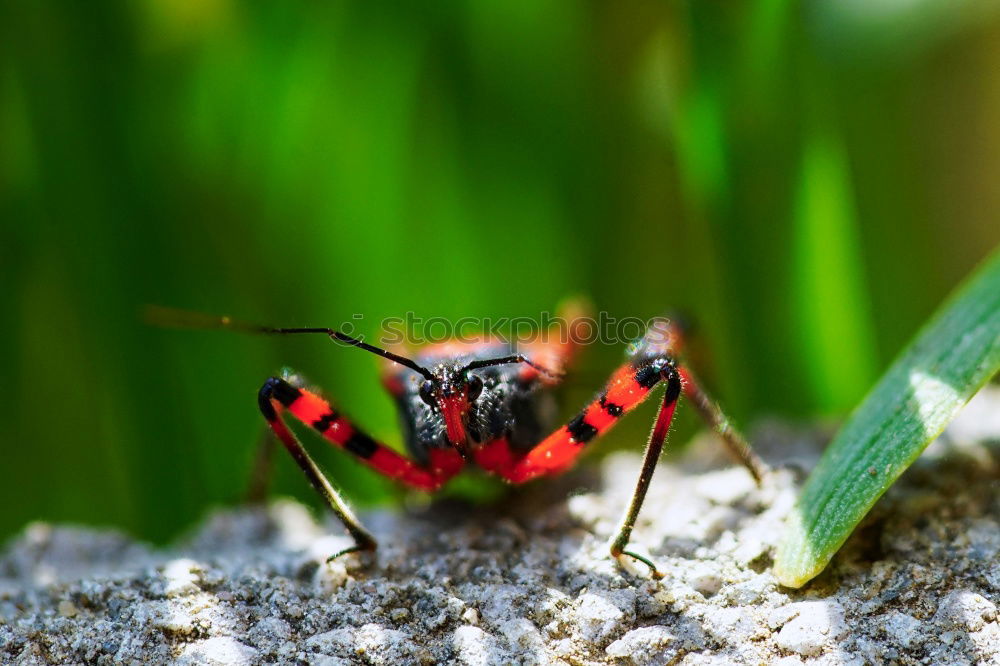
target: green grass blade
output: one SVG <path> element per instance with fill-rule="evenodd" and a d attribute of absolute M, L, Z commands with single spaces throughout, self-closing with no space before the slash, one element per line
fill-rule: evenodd
<path fill-rule="evenodd" d="M 839 140 L 821 119 L 814 119 L 812 129 L 805 141 L 798 194 L 796 198 L 793 300 L 797 325 L 800 359 L 804 373 L 802 390 L 808 391 L 824 411 L 847 410 L 859 400 L 876 376 L 874 334 L 870 311 L 865 295 L 866 288 L 858 238 L 858 222 L 854 211 L 847 154 Z M 851 363 L 844 362 L 843 349 L 851 349 Z"/>
<path fill-rule="evenodd" d="M 875 502 L 955 416 L 965 403 L 1000 369 L 1000 251 L 996 251 L 938 311 L 877 384 L 835 438 L 807 482 L 778 549 L 774 572 L 780 584 L 798 588 L 820 573 Z"/>

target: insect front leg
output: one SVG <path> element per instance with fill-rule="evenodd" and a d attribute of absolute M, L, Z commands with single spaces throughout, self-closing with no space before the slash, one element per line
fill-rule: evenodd
<path fill-rule="evenodd" d="M 365 529 L 346 503 L 338 490 L 322 472 L 283 420 L 282 415 L 286 410 L 300 421 L 314 428 L 331 444 L 350 453 L 379 473 L 414 489 L 430 491 L 437 489 L 462 469 L 464 462 L 455 450 L 431 450 L 429 465 L 424 467 L 371 438 L 331 407 L 329 403 L 315 393 L 296 386 L 281 378 L 273 377 L 265 382 L 259 393 L 259 406 L 268 424 L 328 506 L 341 521 L 355 542 L 355 546 L 335 554 L 334 558 L 346 553 L 375 549 L 377 544 L 373 536 Z"/>
<path fill-rule="evenodd" d="M 336 553 L 332 559 L 351 552 L 374 551 L 378 543 L 371 534 L 361 523 L 343 499 L 338 489 L 331 483 L 288 427 L 281 417 L 283 410 L 297 400 L 299 391 L 286 382 L 277 378 L 270 378 L 259 391 L 259 406 L 270 427 L 327 505 L 339 519 L 354 540 L 355 545 Z"/>

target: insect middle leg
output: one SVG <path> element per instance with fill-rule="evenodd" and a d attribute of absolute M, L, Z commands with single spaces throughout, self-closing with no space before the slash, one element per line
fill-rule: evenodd
<path fill-rule="evenodd" d="M 323 473 L 283 420 L 282 415 L 286 409 L 297 419 L 319 431 L 329 442 L 351 453 L 379 473 L 412 488 L 422 490 L 436 490 L 462 469 L 464 462 L 455 450 L 432 450 L 429 465 L 424 467 L 372 439 L 339 414 L 320 396 L 277 377 L 272 377 L 265 382 L 259 393 L 259 406 L 268 424 L 328 506 L 341 521 L 356 544 L 336 554 L 331 559 L 350 552 L 375 550 L 377 541 L 364 527 L 343 499 L 339 491 Z"/>
<path fill-rule="evenodd" d="M 768 465 L 754 452 L 745 438 L 731 423 L 725 414 L 704 388 L 690 367 L 685 364 L 678 364 L 678 370 L 681 376 L 683 394 L 692 403 L 702 420 L 718 434 L 734 459 L 746 467 L 759 486 L 769 469 Z M 662 318 L 655 320 L 638 349 L 658 349 L 677 359 L 681 356 L 688 335 L 687 326 L 678 323 L 676 318 Z"/>
<path fill-rule="evenodd" d="M 745 466 L 753 477 L 756 483 L 760 485 L 764 476 L 769 472 L 769 467 L 753 450 L 745 438 L 732 424 L 720 407 L 702 387 L 690 368 L 686 366 L 680 366 L 679 371 L 682 378 L 682 388 L 684 395 L 693 405 L 701 417 L 721 438 L 733 458 Z"/>

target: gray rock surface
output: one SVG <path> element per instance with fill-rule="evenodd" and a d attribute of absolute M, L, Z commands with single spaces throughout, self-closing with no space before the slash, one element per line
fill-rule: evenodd
<path fill-rule="evenodd" d="M 170 550 L 154 550 L 115 532 L 36 524 L 30 525 L 0 553 L 0 663 L 355 664 L 692 664 L 1000 664 L 1000 521 L 1000 391 L 987 389 L 884 498 L 823 575 L 799 592 L 778 587 L 768 567 L 801 473 L 782 466 L 758 489 L 742 469 L 712 467 L 711 460 L 694 458 L 719 447 L 699 442 L 683 465 L 661 464 L 634 535 L 633 547 L 651 556 L 668 576 L 653 582 L 642 566 L 621 568 L 607 555 L 607 544 L 634 485 L 639 458 L 628 453 L 603 460 L 597 478 L 584 472 L 520 490 L 496 507 L 439 503 L 422 512 L 368 514 L 367 521 L 383 545 L 372 562 L 346 557 L 327 565 L 324 558 L 349 543 L 333 523 L 318 524 L 305 508 L 292 502 L 214 512 L 190 538 Z M 771 425 L 754 434 L 771 459 L 813 465 L 817 435 Z"/>

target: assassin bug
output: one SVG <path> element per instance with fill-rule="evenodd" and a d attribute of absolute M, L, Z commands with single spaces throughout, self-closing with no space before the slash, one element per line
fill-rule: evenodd
<path fill-rule="evenodd" d="M 408 457 L 369 437 L 345 416 L 293 376 L 268 378 L 258 392 L 259 407 L 268 425 L 354 540 L 354 544 L 329 559 L 351 552 L 375 550 L 377 542 L 348 507 L 335 486 L 313 460 L 283 419 L 286 412 L 315 430 L 335 447 L 345 450 L 381 474 L 416 490 L 436 491 L 470 463 L 515 485 L 568 470 L 588 445 L 649 396 L 660 383 L 666 386 L 633 496 L 609 549 L 616 559 L 627 555 L 647 565 L 656 579 L 663 576 L 649 559 L 626 549 L 681 394 L 685 395 L 759 483 L 767 468 L 679 359 L 683 339 L 682 330 L 667 319 L 656 319 L 644 336 L 629 347 L 626 362 L 614 371 L 601 394 L 573 418 L 547 435 L 550 388 L 561 380 L 561 370 L 575 351 L 575 345 L 558 334 L 555 340 L 532 342 L 517 351 L 505 342 L 485 339 L 470 343 L 450 342 L 423 347 L 413 358 L 389 351 L 330 328 L 275 328 L 238 323 L 224 317 L 207 325 L 265 334 L 319 334 L 383 357 L 382 382 L 398 406 Z M 570 328 L 582 321 L 583 309 L 572 305 L 561 310 L 561 318 Z M 176 325 L 179 317 L 167 315 Z"/>

